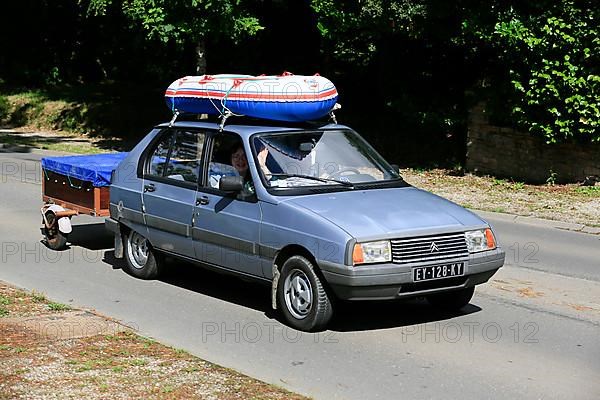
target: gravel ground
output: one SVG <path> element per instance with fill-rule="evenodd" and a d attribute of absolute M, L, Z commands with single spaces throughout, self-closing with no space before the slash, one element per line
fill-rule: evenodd
<path fill-rule="evenodd" d="M 401 173 L 405 180 L 415 186 L 429 191 L 446 198 L 468 208 L 527 216 L 583 224 L 589 226 L 600 226 L 600 186 L 582 186 L 577 184 L 559 185 L 532 185 L 493 178 L 488 176 L 479 176 L 468 174 L 461 176 L 456 176 L 453 171 L 438 169 L 424 171 L 412 169 L 402 169 Z"/>

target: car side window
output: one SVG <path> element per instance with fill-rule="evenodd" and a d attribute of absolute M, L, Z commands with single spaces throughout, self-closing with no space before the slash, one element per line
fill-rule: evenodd
<path fill-rule="evenodd" d="M 182 182 L 197 183 L 200 173 L 205 137 L 203 133 L 195 131 L 170 131 L 163 135 L 152 152 L 148 163 L 147 174 L 151 176 Z"/>
<path fill-rule="evenodd" d="M 174 136 L 172 131 L 169 132 L 163 135 L 153 151 L 151 155 L 147 173 L 149 175 L 160 177 L 163 177 L 165 172 L 169 153 L 172 143 Z"/>
<path fill-rule="evenodd" d="M 249 201 L 254 201 L 256 197 L 246 154 L 241 138 L 235 134 L 224 133 L 214 137 L 210 153 L 206 186 L 213 189 L 218 189 L 221 178 L 228 176 L 242 176 L 244 183 L 244 190 L 239 194 L 238 199 Z"/>

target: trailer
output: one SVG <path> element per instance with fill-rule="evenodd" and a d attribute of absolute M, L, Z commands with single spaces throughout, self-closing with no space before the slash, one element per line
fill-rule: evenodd
<path fill-rule="evenodd" d="M 70 220 L 73 216 L 84 214 L 99 217 L 109 217 L 110 186 L 111 178 L 113 172 L 128 153 L 108 153 L 94 155 L 51 157 L 43 158 L 41 163 L 42 173 L 42 200 L 45 204 L 41 207 L 42 223 L 41 230 L 47 244 L 51 249 L 59 250 L 64 248 L 72 229 Z"/>

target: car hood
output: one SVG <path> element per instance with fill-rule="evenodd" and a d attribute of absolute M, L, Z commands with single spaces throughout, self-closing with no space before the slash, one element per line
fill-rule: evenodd
<path fill-rule="evenodd" d="M 460 206 L 433 194 L 413 187 L 361 190 L 301 196 L 286 200 L 293 204 L 307 209 L 319 215 L 337 225 L 355 238 L 364 239 L 384 237 L 397 237 L 443 233 L 482 227 L 487 225 L 483 220 L 473 213 Z"/>

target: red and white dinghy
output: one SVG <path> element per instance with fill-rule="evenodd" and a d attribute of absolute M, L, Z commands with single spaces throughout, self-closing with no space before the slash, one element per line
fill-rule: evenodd
<path fill-rule="evenodd" d="M 165 98 L 168 107 L 174 111 L 190 113 L 223 115 L 227 112 L 258 118 L 294 122 L 316 120 L 328 114 L 337 103 L 338 93 L 332 81 L 318 75 L 306 76 L 286 73 L 276 76 L 225 75 L 186 76 L 175 81 L 166 89 Z"/>

